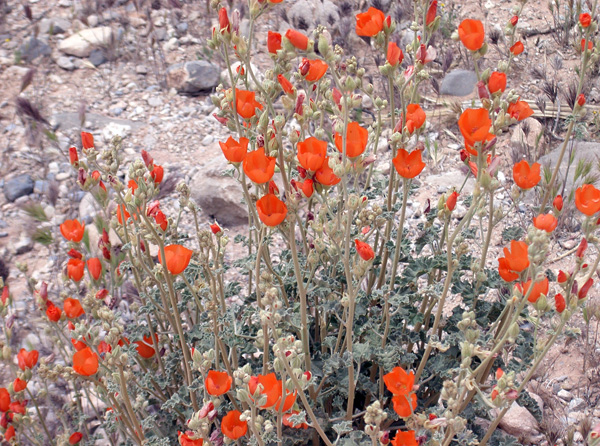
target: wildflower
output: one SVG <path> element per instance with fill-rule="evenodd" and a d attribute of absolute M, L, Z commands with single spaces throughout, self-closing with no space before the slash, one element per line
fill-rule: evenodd
<path fill-rule="evenodd" d="M 328 64 L 322 61 L 317 59 L 313 60 L 303 59 L 303 63 L 305 60 L 308 64 L 308 72 L 304 75 L 306 80 L 310 82 L 315 82 L 322 78 L 326 72 L 328 68 Z"/>
<path fill-rule="evenodd" d="M 210 225 L 211 232 L 216 235 L 222 232 L 222 228 L 216 223 Z"/>
<path fill-rule="evenodd" d="M 225 142 L 219 142 L 222 151 L 226 159 L 230 162 L 235 163 L 239 163 L 243 161 L 247 154 L 247 150 L 249 141 L 246 137 L 241 137 L 238 142 L 230 136 Z"/>
<path fill-rule="evenodd" d="M 97 354 L 92 351 L 90 347 L 87 347 L 73 354 L 73 368 L 75 372 L 83 376 L 90 376 L 95 374 L 98 370 L 99 363 Z"/>
<path fill-rule="evenodd" d="M 68 318 L 77 318 L 85 313 L 84 309 L 83 309 L 79 300 L 72 298 L 67 298 L 64 302 L 63 306 L 65 313 Z"/>
<path fill-rule="evenodd" d="M 563 199 L 561 195 L 557 195 L 553 201 L 553 206 L 555 210 L 559 212 L 562 210 L 563 206 Z"/>
<path fill-rule="evenodd" d="M 583 53 L 586 49 L 586 48 L 591 51 L 593 48 L 593 42 L 590 40 L 588 41 L 585 40 L 587 39 L 582 39 L 581 42 L 581 50 Z M 586 43 L 586 42 L 587 42 L 587 46 Z"/>
<path fill-rule="evenodd" d="M 525 160 L 523 160 L 513 166 L 513 178 L 516 184 L 522 189 L 527 190 L 532 188 L 538 184 L 541 179 L 540 172 L 541 167 L 539 163 L 534 163 L 531 165 Z"/>
<path fill-rule="evenodd" d="M 409 154 L 404 148 L 400 148 L 396 156 L 392 161 L 396 170 L 401 177 L 408 179 L 414 178 L 422 172 L 426 165 L 422 160 L 422 151 L 419 149 L 413 151 Z"/>
<path fill-rule="evenodd" d="M 277 79 L 283 91 L 287 94 L 292 94 L 294 88 L 290 81 L 284 76 L 280 73 L 277 77 Z"/>
<path fill-rule="evenodd" d="M 478 51 L 483 45 L 485 37 L 484 28 L 482 22 L 478 20 L 467 19 L 462 21 L 458 28 L 459 37 L 464 46 L 471 51 Z"/>
<path fill-rule="evenodd" d="M 383 377 L 386 386 L 388 390 L 394 394 L 406 394 L 412 392 L 414 384 L 414 374 L 412 371 L 408 373 L 401 367 L 395 367 L 394 369 Z"/>
<path fill-rule="evenodd" d="M 97 257 L 94 257 L 87 260 L 87 266 L 89 274 L 93 277 L 94 280 L 98 280 L 100 277 L 102 273 L 103 268 L 101 262 Z"/>
<path fill-rule="evenodd" d="M 565 299 L 561 293 L 559 293 L 555 295 L 555 306 L 556 310 L 558 313 L 562 313 L 566 308 L 566 303 Z"/>
<path fill-rule="evenodd" d="M 583 258 L 588 247 L 588 243 L 586 239 L 587 238 L 582 238 L 582 239 L 578 248 L 576 252 L 576 257 L 581 259 Z"/>
<path fill-rule="evenodd" d="M 82 146 L 84 150 L 92 148 L 94 148 L 94 139 L 92 134 L 87 132 L 81 132 Z"/>
<path fill-rule="evenodd" d="M 71 342 L 77 352 L 87 347 L 87 343 L 86 345 L 83 341 L 79 341 L 72 338 L 71 341 Z"/>
<path fill-rule="evenodd" d="M 522 42 L 521 41 L 517 41 L 515 44 L 510 47 L 510 52 L 515 56 L 517 56 L 524 52 L 524 46 Z"/>
<path fill-rule="evenodd" d="M 398 46 L 395 42 L 389 42 L 387 52 L 387 61 L 391 66 L 395 66 L 402 63 L 404 55 L 402 50 Z"/>
<path fill-rule="evenodd" d="M 23 391 L 27 386 L 27 381 L 23 380 L 19 378 L 16 378 L 13 383 L 13 390 L 17 393 Z"/>
<path fill-rule="evenodd" d="M 327 148 L 327 142 L 318 139 L 314 137 L 310 137 L 297 143 L 297 157 L 302 167 L 309 171 L 317 171 L 323 164 L 326 158 Z"/>
<path fill-rule="evenodd" d="M 518 121 L 521 121 L 533 115 L 533 111 L 530 107 L 527 102 L 518 100 L 516 103 L 512 103 L 508 106 L 507 113 Z"/>
<path fill-rule="evenodd" d="M 28 352 L 28 351 L 22 348 L 17 355 L 18 365 L 21 370 L 32 369 L 36 365 L 38 360 L 39 354 L 37 350 L 32 350 Z"/>
<path fill-rule="evenodd" d="M 579 22 L 582 27 L 585 28 L 589 27 L 591 23 L 592 19 L 590 14 L 588 13 L 581 13 L 579 17 Z"/>
<path fill-rule="evenodd" d="M 499 367 L 498 367 L 495 374 L 496 380 L 498 380 L 504 375 L 504 371 Z"/>
<path fill-rule="evenodd" d="M 314 192 L 314 181 L 311 179 L 306 179 L 302 182 L 296 182 L 297 187 L 298 187 L 307 198 L 311 197 Z"/>
<path fill-rule="evenodd" d="M 80 432 L 74 432 L 69 438 L 69 443 L 70 445 L 74 445 L 79 443 L 83 437 L 83 434 Z"/>
<path fill-rule="evenodd" d="M 154 180 L 155 184 L 159 184 L 162 182 L 164 175 L 164 170 L 162 166 L 158 165 L 154 165 L 153 169 L 150 171 L 150 175 L 153 180 Z"/>
<path fill-rule="evenodd" d="M 10 394 L 6 388 L 0 388 L 0 411 L 2 412 L 6 412 L 10 409 L 9 408 L 11 402 L 11 399 Z"/>
<path fill-rule="evenodd" d="M 102 340 L 98 345 L 98 351 L 100 354 L 107 353 L 112 351 L 112 349 L 111 345 Z"/>
<path fill-rule="evenodd" d="M 223 418 L 221 422 L 221 430 L 223 434 L 227 437 L 232 440 L 236 440 L 242 437 L 247 433 L 248 427 L 246 421 L 241 421 L 240 418 L 241 412 L 236 410 L 232 410 L 227 413 Z"/>
<path fill-rule="evenodd" d="M 391 446 L 418 446 L 419 444 L 416 439 L 415 435 L 415 431 L 409 431 L 405 432 L 398 430 L 394 438 L 391 442 Z"/>
<path fill-rule="evenodd" d="M 578 293 L 578 299 L 584 299 L 587 295 L 594 282 L 592 278 L 589 278 L 581 288 Z"/>
<path fill-rule="evenodd" d="M 533 222 L 534 227 L 538 229 L 543 230 L 549 233 L 553 232 L 556 228 L 558 223 L 557 219 L 551 214 L 541 214 L 536 217 L 534 217 Z"/>
<path fill-rule="evenodd" d="M 446 209 L 451 212 L 453 211 L 456 205 L 459 194 L 455 191 L 453 191 L 447 199 L 445 205 Z"/>
<path fill-rule="evenodd" d="M 189 264 L 193 251 L 177 244 L 173 244 L 164 247 L 166 268 L 173 275 L 177 275 L 183 272 Z M 161 259 L 161 254 L 159 250 L 158 256 L 160 263 L 164 265 Z"/>
<path fill-rule="evenodd" d="M 383 12 L 376 8 L 370 7 L 367 11 L 356 15 L 356 32 L 358 36 L 373 37 L 383 30 L 385 16 Z"/>
<path fill-rule="evenodd" d="M 426 14 L 426 19 L 425 21 L 426 25 L 430 25 L 435 19 L 437 14 L 437 10 L 438 2 L 437 0 L 432 0 Z"/>
<path fill-rule="evenodd" d="M 577 105 L 580 105 L 578 106 L 583 107 L 585 105 L 586 101 L 585 95 L 584 94 L 580 94 L 577 99 Z"/>
<path fill-rule="evenodd" d="M 587 216 L 591 216 L 597 213 L 600 209 L 600 190 L 596 189 L 593 185 L 589 184 L 585 184 L 577 189 L 575 193 L 575 203 L 578 210 Z"/>
<path fill-rule="evenodd" d="M 256 108 L 263 109 L 262 105 L 256 101 L 254 92 L 243 90 L 236 89 L 236 111 L 242 118 L 249 119 L 256 115 Z"/>
<path fill-rule="evenodd" d="M 514 15 L 516 16 L 511 17 L 510 22 L 511 26 L 514 27 L 517 25 L 519 19 L 518 16 Z"/>
<path fill-rule="evenodd" d="M 400 394 L 392 396 L 392 402 L 394 410 L 400 417 L 406 418 L 412 415 L 417 406 L 417 396 L 413 393 L 409 394 Z"/>
<path fill-rule="evenodd" d="M 81 241 L 84 235 L 85 223 L 81 224 L 78 220 L 75 219 L 71 220 L 67 220 L 60 225 L 60 231 L 64 238 L 70 241 L 77 243 Z"/>
<path fill-rule="evenodd" d="M 342 180 L 334 174 L 333 169 L 329 165 L 329 157 L 326 157 L 321 167 L 315 173 L 314 179 L 320 184 L 327 186 L 332 186 L 339 183 Z"/>
<path fill-rule="evenodd" d="M 365 151 L 368 140 L 368 131 L 356 122 L 350 122 L 347 127 L 346 136 L 346 156 L 353 158 L 360 156 Z M 336 147 L 340 153 L 343 153 L 343 136 L 336 132 L 334 138 Z"/>
<path fill-rule="evenodd" d="M 207 375 L 205 382 L 205 387 L 208 393 L 213 396 L 218 396 L 222 395 L 226 393 L 230 390 L 232 382 L 232 377 L 226 372 L 221 372 L 213 370 L 210 370 Z"/>
<path fill-rule="evenodd" d="M 306 51 L 308 47 L 309 40 L 307 36 L 300 32 L 292 29 L 288 29 L 285 36 L 294 47 L 300 50 Z"/>
<path fill-rule="evenodd" d="M 67 265 L 67 274 L 69 278 L 78 283 L 82 278 L 84 273 L 84 269 L 85 263 L 82 259 L 75 259 L 73 258 L 68 260 Z"/>
<path fill-rule="evenodd" d="M 355 241 L 356 249 L 359 255 L 363 260 L 368 261 L 373 259 L 375 255 L 373 250 L 371 246 L 368 244 L 359 240 L 360 239 L 355 239 Z"/>
<path fill-rule="evenodd" d="M 283 425 L 284 425 L 291 428 L 298 429 L 306 429 L 309 427 L 307 423 L 294 424 L 290 419 L 291 416 L 299 414 L 299 412 L 297 411 L 293 411 L 291 412 L 283 415 Z"/>
<path fill-rule="evenodd" d="M 490 93 L 493 94 L 499 91 L 504 92 L 507 85 L 507 81 L 506 74 L 501 72 L 492 72 L 489 78 L 488 83 L 488 88 Z"/>
<path fill-rule="evenodd" d="M 130 217 L 131 217 L 129 213 L 126 209 L 124 205 L 119 205 L 116 212 L 118 222 L 122 225 L 124 221 L 128 221 Z"/>
<path fill-rule="evenodd" d="M 512 240 L 511 242 L 510 251 L 506 246 L 504 249 L 504 257 L 498 259 L 499 265 L 499 274 L 505 281 L 510 282 L 516 280 L 519 276 L 519 274 L 529 267 L 528 246 L 525 242 Z"/>
<path fill-rule="evenodd" d="M 275 54 L 278 50 L 282 48 L 281 41 L 282 43 L 282 38 L 281 34 L 276 32 L 270 31 L 268 31 L 267 44 L 267 46 L 269 53 Z"/>
<path fill-rule="evenodd" d="M 70 147 L 69 150 L 69 157 L 70 163 L 72 166 L 77 168 L 79 165 L 78 155 L 77 148 L 75 147 Z"/>
<path fill-rule="evenodd" d="M 260 184 L 268 182 L 273 177 L 275 169 L 276 159 L 273 157 L 266 156 L 264 146 L 259 149 L 248 153 L 243 161 L 243 168 L 246 175 L 254 182 Z"/>
<path fill-rule="evenodd" d="M 461 115 L 458 121 L 459 128 L 463 137 L 468 145 L 472 146 L 477 142 L 482 142 L 486 140 L 490 134 L 489 133 L 491 126 L 491 120 L 489 116 L 489 112 L 484 108 L 477 109 L 466 109 Z"/>
<path fill-rule="evenodd" d="M 54 305 L 48 305 L 48 306 L 46 310 L 46 314 L 49 320 L 53 322 L 58 322 L 60 319 L 62 314 L 62 310 Z"/>
<path fill-rule="evenodd" d="M 421 128 L 425 122 L 426 118 L 426 114 L 418 104 L 407 104 L 406 121 L 406 127 L 409 133 L 413 133 L 417 129 Z"/>
<path fill-rule="evenodd" d="M 218 17 L 219 19 L 219 27 L 221 32 L 225 31 L 229 32 L 231 28 L 226 8 L 222 7 L 219 11 Z"/>
<path fill-rule="evenodd" d="M 178 432 L 178 438 L 180 446 L 203 446 L 203 441 L 205 441 L 201 438 L 195 439 L 191 438 L 195 434 L 191 431 L 185 432 L 187 433 Z"/>
<path fill-rule="evenodd" d="M 557 281 L 557 282 L 561 284 L 566 283 L 569 278 L 569 275 L 563 271 L 561 270 L 560 269 L 558 274 Z"/>
<path fill-rule="evenodd" d="M 9 441 L 16 435 L 14 426 L 12 425 L 10 425 L 7 429 L 4 434 L 4 439 L 7 441 Z"/>
<path fill-rule="evenodd" d="M 141 357 L 148 359 L 154 356 L 156 352 L 154 348 L 153 349 L 153 344 L 152 339 L 150 335 L 145 335 L 147 336 L 143 336 L 143 340 L 133 342 L 137 345 L 136 350 Z M 158 337 L 155 333 L 155 340 L 158 341 Z"/>
<path fill-rule="evenodd" d="M 267 194 L 256 202 L 256 206 L 259 218 L 265 225 L 273 227 L 278 225 L 284 221 L 287 214 L 287 207 L 284 202 L 279 199 L 275 194 Z"/>

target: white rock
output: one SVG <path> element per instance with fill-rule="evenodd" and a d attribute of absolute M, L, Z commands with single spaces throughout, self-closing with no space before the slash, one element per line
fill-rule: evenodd
<path fill-rule="evenodd" d="M 115 136 L 119 136 L 120 138 L 124 138 L 130 134 L 132 129 L 130 125 L 119 124 L 114 122 L 110 122 L 102 131 L 102 135 L 105 142 L 110 142 Z"/>
<path fill-rule="evenodd" d="M 61 51 L 66 54 L 81 57 L 88 57 L 93 49 L 108 45 L 112 36 L 112 29 L 106 26 L 83 30 L 65 39 L 59 43 L 58 48 Z"/>
<path fill-rule="evenodd" d="M 570 401 L 573 399 L 573 395 L 569 391 L 562 389 L 558 392 L 557 396 L 562 399 L 566 401 Z"/>

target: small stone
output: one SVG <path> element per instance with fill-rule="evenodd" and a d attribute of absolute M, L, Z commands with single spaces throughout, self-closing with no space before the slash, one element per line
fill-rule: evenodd
<path fill-rule="evenodd" d="M 206 135 L 201 142 L 202 145 L 205 146 L 206 146 L 212 143 L 214 139 L 215 138 L 211 135 Z"/>
<path fill-rule="evenodd" d="M 112 37 L 112 29 L 106 26 L 83 30 L 65 39 L 59 43 L 58 48 L 60 51 L 68 55 L 79 57 L 88 57 L 93 49 L 105 47 L 109 44 Z"/>
<path fill-rule="evenodd" d="M 152 96 L 154 97 L 150 97 L 147 102 L 151 107 L 158 107 L 162 105 L 162 100 L 161 98 L 157 96 Z"/>
<path fill-rule="evenodd" d="M 97 15 L 93 14 L 87 17 L 87 25 L 93 28 L 97 26 L 99 22 L 99 19 Z"/>
<path fill-rule="evenodd" d="M 444 95 L 457 96 L 467 96 L 472 93 L 477 82 L 477 76 L 473 71 L 458 69 L 450 72 L 446 75 L 442 81 L 440 89 L 440 93 Z"/>
<path fill-rule="evenodd" d="M 33 193 L 34 189 L 34 181 L 29 174 L 23 174 L 6 181 L 4 185 L 4 194 L 6 198 L 9 202 L 13 202 L 19 198 Z"/>
<path fill-rule="evenodd" d="M 580 411 L 581 410 L 585 409 L 586 405 L 585 400 L 581 398 L 575 398 L 570 401 L 568 408 L 570 412 Z"/>
<path fill-rule="evenodd" d="M 557 396 L 562 399 L 566 401 L 570 401 L 573 399 L 573 395 L 569 391 L 562 389 L 558 392 Z"/>
<path fill-rule="evenodd" d="M 56 61 L 57 65 L 61 68 L 68 71 L 71 71 L 76 69 L 76 67 L 69 57 L 64 56 L 60 56 Z"/>
<path fill-rule="evenodd" d="M 119 124 L 114 122 L 110 122 L 102 131 L 102 135 L 105 142 L 109 142 L 116 136 L 121 137 L 119 138 L 124 138 L 130 134 L 132 129 L 130 125 Z"/>
<path fill-rule="evenodd" d="M 107 62 L 107 59 L 102 49 L 94 49 L 96 50 L 92 50 L 88 58 L 89 61 L 96 67 L 97 67 Z"/>
<path fill-rule="evenodd" d="M 41 56 L 49 56 L 52 51 L 49 45 L 45 42 L 41 40 L 34 37 L 29 38 L 19 49 L 22 59 L 28 62 L 31 62 Z"/>
<path fill-rule="evenodd" d="M 187 32 L 188 28 L 188 23 L 184 22 L 180 23 L 179 23 L 176 28 L 178 33 L 183 35 L 184 34 Z"/>
<path fill-rule="evenodd" d="M 33 243 L 32 239 L 28 236 L 24 235 L 22 235 L 18 241 L 13 245 L 14 250 L 16 255 L 20 255 L 28 252 L 32 250 L 33 248 Z"/>
<path fill-rule="evenodd" d="M 48 181 L 40 180 L 36 180 L 34 186 L 34 193 L 39 194 L 45 194 L 48 192 L 49 188 L 49 183 Z"/>
<path fill-rule="evenodd" d="M 135 69 L 137 74 L 141 74 L 144 75 L 148 73 L 148 68 L 144 65 L 140 65 L 142 64 L 138 65 L 137 65 Z"/>
<path fill-rule="evenodd" d="M 53 18 L 46 18 L 41 20 L 39 30 L 41 34 L 46 34 L 53 35 L 62 34 L 66 32 L 71 26 L 71 22 L 65 18 L 59 17 L 55 17 Z"/>

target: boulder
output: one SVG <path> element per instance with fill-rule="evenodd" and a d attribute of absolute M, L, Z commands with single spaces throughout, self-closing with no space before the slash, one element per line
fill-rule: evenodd
<path fill-rule="evenodd" d="M 4 184 L 4 195 L 8 201 L 13 202 L 19 198 L 31 194 L 34 190 L 35 182 L 29 174 L 22 174 L 6 181 Z"/>
<path fill-rule="evenodd" d="M 528 441 L 534 440 L 534 444 L 539 444 L 535 441 L 539 434 L 539 427 L 537 421 L 533 416 L 526 408 L 522 407 L 515 402 L 513 402 L 510 408 L 499 423 L 499 427 L 509 434 L 518 438 L 524 439 Z"/>
<path fill-rule="evenodd" d="M 171 65 L 166 71 L 168 87 L 176 89 L 179 93 L 196 94 L 202 91 L 210 90 L 218 85 L 219 81 L 219 70 L 217 66 L 206 61 L 197 60 Z"/>
<path fill-rule="evenodd" d="M 112 28 L 105 26 L 95 28 L 85 29 L 65 39 L 58 44 L 58 49 L 65 54 L 80 57 L 88 57 L 94 49 L 100 48 L 108 45 L 112 37 Z"/>

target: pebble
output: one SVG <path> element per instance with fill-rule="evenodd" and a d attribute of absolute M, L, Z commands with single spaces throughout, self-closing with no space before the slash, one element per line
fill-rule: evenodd
<path fill-rule="evenodd" d="M 162 100 L 161 98 L 157 96 L 152 96 L 154 97 L 150 97 L 147 102 L 151 107 L 158 107 L 162 105 Z"/>
<path fill-rule="evenodd" d="M 210 144 L 214 141 L 214 137 L 211 135 L 206 135 L 201 142 L 202 145 L 205 146 L 209 145 Z"/>
<path fill-rule="evenodd" d="M 14 249 L 16 255 L 20 255 L 28 252 L 32 250 L 33 248 L 33 243 L 32 239 L 28 236 L 24 235 L 22 235 L 18 241 L 13 245 L 13 249 Z"/>
<path fill-rule="evenodd" d="M 71 174 L 70 172 L 60 172 L 55 177 L 57 181 L 64 181 L 70 178 Z"/>
<path fill-rule="evenodd" d="M 142 64 L 138 65 L 137 65 L 135 69 L 137 74 L 142 74 L 144 75 L 148 73 L 148 68 L 144 65 L 140 65 Z"/>
<path fill-rule="evenodd" d="M 566 401 L 570 401 L 573 399 L 573 395 L 569 391 L 562 389 L 558 392 L 557 396 L 562 399 Z"/>
<path fill-rule="evenodd" d="M 75 70 L 76 68 L 75 64 L 72 62 L 70 58 L 65 56 L 60 56 L 56 61 L 57 65 L 61 68 L 65 70 L 70 71 Z"/>
<path fill-rule="evenodd" d="M 572 412 L 584 409 L 586 406 L 585 400 L 581 398 L 575 398 L 570 401 L 570 402 L 568 407 L 570 412 Z"/>

